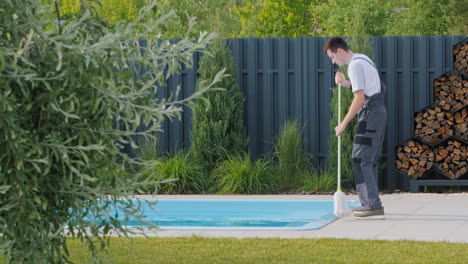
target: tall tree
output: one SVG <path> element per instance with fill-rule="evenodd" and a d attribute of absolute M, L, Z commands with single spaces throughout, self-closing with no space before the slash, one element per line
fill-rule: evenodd
<path fill-rule="evenodd" d="M 0 160 L 0 251 L 5 254 L 9 263 L 66 263 L 67 257 L 66 236 L 76 236 L 85 240 L 96 256 L 95 237 L 103 245 L 111 230 L 128 234 L 117 214 L 109 214 L 108 209 L 118 207 L 121 211 L 120 216 L 141 218 L 138 201 L 121 199 L 133 194 L 139 183 L 132 178 L 122 177 L 123 165 L 133 161 L 120 151 L 123 144 L 133 144 L 129 137 L 141 123 L 149 129 L 142 133 L 151 134 L 161 129 L 161 121 L 182 111 L 181 102 L 157 100 L 157 83 L 163 85 L 165 80 L 183 66 L 190 67 L 193 53 L 203 51 L 214 35 L 200 35 L 197 41 L 183 39 L 174 44 L 155 39 L 153 33 L 165 21 L 152 16 L 150 6 L 143 9 L 140 16 L 132 23 L 117 23 L 111 27 L 98 16 L 93 1 L 81 1 L 81 8 L 75 19 L 62 20 L 54 7 L 54 1 L 20 0 L 5 0 L 0 7 Z M 199 95 L 222 77 L 218 74 L 198 88 Z M 142 76 L 136 77 L 136 69 L 145 71 Z M 146 39 L 146 45 L 139 45 L 141 39 Z"/>
<path fill-rule="evenodd" d="M 231 155 L 239 155 L 247 152 L 248 142 L 243 119 L 243 106 L 245 98 L 238 85 L 236 80 L 237 72 L 233 58 L 230 50 L 226 45 L 226 40 L 217 40 L 209 49 L 210 55 L 206 55 L 201 58 L 199 69 L 199 78 L 197 79 L 196 90 L 203 88 L 205 82 L 212 82 L 213 79 L 220 70 L 225 69 L 229 76 L 224 79 L 216 86 L 224 90 L 210 91 L 195 101 L 193 116 L 193 126 L 191 134 L 191 151 L 196 159 L 204 163 L 208 171 L 213 170 L 218 162 L 226 159 Z"/>
<path fill-rule="evenodd" d="M 337 174 L 338 158 L 341 160 L 342 182 L 343 186 L 350 187 L 354 185 L 353 173 L 351 163 L 352 151 L 355 133 L 357 122 L 356 118 L 348 124 L 347 128 L 341 135 L 341 157 L 338 157 L 337 147 L 337 138 L 335 135 L 335 127 L 342 121 L 338 119 L 337 108 L 338 110 L 338 88 L 333 88 L 333 97 L 331 103 L 332 119 L 330 123 L 329 152 L 329 166 L 331 173 Z M 366 25 L 363 20 L 363 15 L 360 9 L 356 8 L 354 11 L 354 19 L 352 25 L 352 37 L 349 39 L 348 44 L 353 52 L 368 55 L 371 59 L 373 58 L 372 45 L 370 38 L 366 33 Z M 349 89 L 342 88 L 341 113 L 341 119 L 345 116 L 353 100 L 354 96 L 351 90 Z M 343 66 L 338 70 L 346 75 L 347 71 L 347 66 Z"/>

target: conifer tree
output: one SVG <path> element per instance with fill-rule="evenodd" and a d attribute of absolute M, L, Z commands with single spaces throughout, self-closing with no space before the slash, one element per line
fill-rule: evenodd
<path fill-rule="evenodd" d="M 230 75 L 217 84 L 218 90 L 211 91 L 196 100 L 193 113 L 193 125 L 191 133 L 191 151 L 196 159 L 204 163 L 208 171 L 213 170 L 219 161 L 224 160 L 230 155 L 242 154 L 247 151 L 248 145 L 248 140 L 244 126 L 243 115 L 243 107 L 245 98 L 238 85 L 236 78 L 237 73 L 233 57 L 230 50 L 227 46 L 226 41 L 221 39 L 216 41 L 209 47 L 208 51 L 211 55 L 205 55 L 201 58 L 198 72 L 199 76 L 197 80 L 196 89 L 199 89 L 201 84 L 207 81 L 210 82 L 220 70 L 225 69 L 225 73 Z"/>
<path fill-rule="evenodd" d="M 351 159 L 353 143 L 354 139 L 357 122 L 357 117 L 349 123 L 345 131 L 341 135 L 341 174 L 343 186 L 348 187 L 354 186 L 354 182 Z M 348 43 L 351 49 L 355 53 L 359 53 L 367 55 L 372 59 L 372 44 L 369 37 L 365 32 L 365 26 L 362 22 L 362 16 L 359 9 L 356 8 L 353 26 L 353 35 Z M 332 120 L 330 124 L 329 151 L 329 167 L 332 174 L 336 175 L 337 171 L 337 154 L 337 138 L 335 135 L 335 127 L 340 123 L 337 119 L 338 99 L 338 88 L 336 87 L 332 89 L 333 93 L 333 97 L 330 105 L 332 113 Z M 354 96 L 351 90 L 342 87 L 341 100 L 341 117 L 344 118 L 353 100 Z M 338 70 L 346 75 L 347 70 L 347 66 L 343 66 Z"/>

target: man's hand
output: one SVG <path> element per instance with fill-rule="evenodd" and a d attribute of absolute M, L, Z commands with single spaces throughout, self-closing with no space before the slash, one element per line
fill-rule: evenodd
<path fill-rule="evenodd" d="M 350 84 L 351 85 L 349 81 L 347 80 L 346 79 L 344 74 L 340 72 L 336 72 L 335 77 L 335 82 L 336 84 L 340 84 L 345 87 L 350 88 Z"/>
<path fill-rule="evenodd" d="M 341 135 L 340 134 L 346 129 L 346 124 L 340 123 L 339 125 L 335 127 L 335 132 L 337 137 Z"/>

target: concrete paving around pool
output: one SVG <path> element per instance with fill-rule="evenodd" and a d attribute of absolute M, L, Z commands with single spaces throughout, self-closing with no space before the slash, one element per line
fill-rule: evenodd
<path fill-rule="evenodd" d="M 318 230 L 302 231 L 211 231 L 189 230 L 151 230 L 146 232 L 146 236 L 163 237 L 188 237 L 194 235 L 204 237 L 267 238 L 339 238 L 385 240 L 411 240 L 422 241 L 468 243 L 468 193 L 446 194 L 424 194 L 403 193 L 399 194 L 389 194 L 381 196 L 386 215 L 386 220 L 357 220 L 350 216 L 337 220 Z M 314 200 L 333 199 L 333 195 L 160 195 L 156 196 L 138 196 L 142 198 L 171 199 L 283 199 Z M 358 199 L 356 195 L 348 195 L 346 199 Z"/>

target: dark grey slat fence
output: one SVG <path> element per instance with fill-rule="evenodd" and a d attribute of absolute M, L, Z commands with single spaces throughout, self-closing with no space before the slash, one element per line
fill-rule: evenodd
<path fill-rule="evenodd" d="M 303 128 L 305 149 L 316 157 L 315 166 L 326 166 L 328 153 L 329 122 L 331 115 L 330 105 L 334 68 L 330 60 L 322 51 L 327 38 L 269 38 L 267 39 L 231 39 L 230 43 L 235 62 L 238 67 L 238 82 L 246 97 L 244 112 L 245 123 L 250 139 L 250 149 L 253 157 L 265 155 L 271 151 L 275 137 L 286 120 L 295 118 Z M 383 79 L 388 87 L 387 97 L 388 115 L 387 131 L 382 155 L 386 165 L 385 170 L 380 179 L 381 187 L 387 189 L 408 189 L 409 178 L 394 171 L 394 147 L 412 136 L 413 113 L 432 102 L 433 98 L 432 85 L 433 79 L 453 68 L 452 46 L 467 36 L 426 36 L 424 37 L 372 37 L 374 58 Z M 186 108 L 181 120 L 165 121 L 163 127 L 165 132 L 160 137 L 160 151 L 173 153 L 182 148 L 186 148 L 190 146 L 191 110 Z M 160 96 L 165 97 L 172 93 L 179 84 L 181 88 L 180 98 L 185 97 L 194 92 L 199 57 L 195 57 L 195 69 L 185 69 L 169 80 L 167 87 L 162 88 Z"/>

